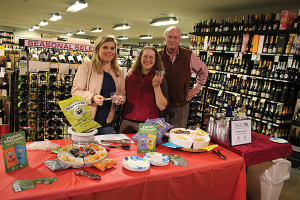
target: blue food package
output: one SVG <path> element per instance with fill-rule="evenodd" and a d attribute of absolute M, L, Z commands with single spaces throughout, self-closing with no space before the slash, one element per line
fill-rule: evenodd
<path fill-rule="evenodd" d="M 16 156 L 19 162 L 19 163 L 24 164 L 25 162 L 25 157 L 26 145 L 15 145 L 15 150 Z"/>

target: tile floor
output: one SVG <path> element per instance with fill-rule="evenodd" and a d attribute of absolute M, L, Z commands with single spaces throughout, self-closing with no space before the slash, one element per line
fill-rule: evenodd
<path fill-rule="evenodd" d="M 284 181 L 283 187 L 280 195 L 279 200 L 299 200 L 300 198 L 300 170 L 294 169 L 292 168 L 290 172 L 290 179 Z"/>

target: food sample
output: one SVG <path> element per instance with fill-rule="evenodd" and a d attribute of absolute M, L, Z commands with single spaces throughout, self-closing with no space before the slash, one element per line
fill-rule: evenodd
<path fill-rule="evenodd" d="M 184 148 L 185 148 L 192 149 L 190 148 L 197 149 L 203 148 L 209 145 L 210 138 L 206 132 L 200 129 L 196 130 L 192 130 L 181 128 L 175 128 L 177 129 L 172 129 L 170 132 L 170 142 L 172 142 L 172 143 L 183 147 Z"/>

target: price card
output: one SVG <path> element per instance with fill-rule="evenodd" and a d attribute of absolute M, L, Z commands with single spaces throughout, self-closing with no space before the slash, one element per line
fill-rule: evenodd
<path fill-rule="evenodd" d="M 30 72 L 39 72 L 39 65 L 40 61 L 29 61 L 28 66 L 29 73 Z"/>
<path fill-rule="evenodd" d="M 27 60 L 20 60 L 19 63 L 19 74 L 22 75 L 27 75 L 28 71 L 28 65 Z"/>
<path fill-rule="evenodd" d="M 277 62 L 275 63 L 279 62 L 279 55 L 275 55 L 277 56 L 274 56 L 274 62 Z"/>
<path fill-rule="evenodd" d="M 289 58 L 288 59 L 287 66 L 285 67 L 289 67 L 288 68 L 292 66 L 293 62 L 293 57 Z"/>
<path fill-rule="evenodd" d="M 230 78 L 230 73 L 227 73 L 227 78 Z"/>
<path fill-rule="evenodd" d="M 223 92 L 221 89 L 218 93 L 218 96 L 221 96 Z"/>
<path fill-rule="evenodd" d="M 252 97 L 252 101 L 256 101 L 257 99 L 257 97 Z"/>
<path fill-rule="evenodd" d="M 60 63 L 59 66 L 59 73 L 62 74 L 69 74 L 69 64 L 67 63 Z"/>
<path fill-rule="evenodd" d="M 260 102 L 265 103 L 266 99 L 261 99 Z"/>
<path fill-rule="evenodd" d="M 70 64 L 69 68 L 70 66 L 70 70 L 71 69 L 77 70 L 78 69 L 78 65 L 76 64 Z"/>
<path fill-rule="evenodd" d="M 254 53 L 252 53 L 251 58 L 251 60 L 254 60 L 252 61 L 256 60 L 256 54 Z"/>
<path fill-rule="evenodd" d="M 248 75 L 247 77 L 247 75 L 243 75 L 243 80 L 247 80 Z"/>
<path fill-rule="evenodd" d="M 50 69 L 50 62 L 40 62 L 39 65 L 39 71 L 49 71 Z"/>
<path fill-rule="evenodd" d="M 58 63 L 50 62 L 50 68 L 53 69 L 58 69 L 59 67 Z"/>

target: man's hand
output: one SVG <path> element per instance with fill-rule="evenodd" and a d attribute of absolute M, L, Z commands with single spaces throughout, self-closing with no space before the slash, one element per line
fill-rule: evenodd
<path fill-rule="evenodd" d="M 186 98 L 187 101 L 190 101 L 199 91 L 196 89 L 194 88 L 190 90 Z"/>

